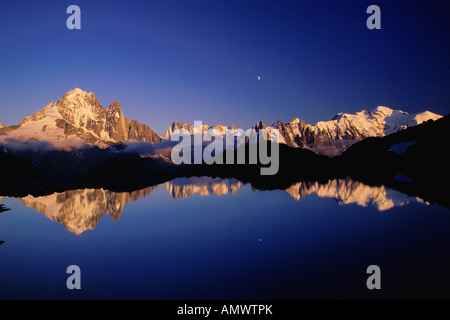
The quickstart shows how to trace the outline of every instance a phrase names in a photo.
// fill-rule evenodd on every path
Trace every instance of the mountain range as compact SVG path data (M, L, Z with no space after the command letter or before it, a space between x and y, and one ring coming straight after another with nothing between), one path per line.
M162 137L157 134L146 125L126 118L118 101L112 101L108 108L104 108L99 102L94 93L75 88L66 93L59 101L52 102L41 110L23 119L16 125L6 126L0 123L0 142L6 143L10 141L41 141L58 148L79 147L84 144L105 147L130 140L144 142L156 143L169 139L175 130L183 129L194 135L194 125L190 124L174 121ZM428 120L438 120L441 116L429 111L413 114L380 106L370 111L364 110L355 114L340 113L328 121L320 121L314 125L308 124L298 118L286 123L278 121L267 127L261 120L252 128L271 130L278 129L280 133L279 142L295 148L299 147L309 149L321 154L335 156L346 150L350 145L369 137L382 137L398 131L421 123ZM229 126L217 124L212 126L203 125L202 133L211 128L223 134L229 129L236 129L234 125Z
M192 125L174 122L164 137L160 137L145 125L125 117L119 104L113 101L107 110L99 104L94 94L75 89L70 91L60 100L52 103L14 126L0 127L0 194L19 197L30 195L40 196L68 190L85 189L107 189L115 192L134 191L172 181L173 179L194 177L231 178L260 190L289 189L292 194L302 195L306 183L317 182L323 185L332 180L352 179L370 186L384 186L422 199L429 202L437 202L450 208L450 203L445 188L440 187L441 182L450 180L446 152L450 139L450 115L442 117L428 112L410 115L405 112L378 106L374 111L362 111L354 115L340 114L332 120L311 126L296 120L287 124L277 123L272 126L266 126L260 121L254 128L279 129L283 133L279 144L270 143L269 149L275 146L279 148L279 169L274 175L262 176L260 168L266 166L262 163L250 164L248 159L242 164L221 164L174 165L170 160L170 151L176 141L166 141L174 131L181 128L196 133ZM192 187L169 184L173 194L180 195L196 192L217 192L204 185ZM331 150L333 146L341 154L331 157L310 149L319 148ZM228 159L228 152L236 157L234 150L224 150L223 159ZM213 130L224 131L228 127L216 125ZM238 184L229 185L225 190L233 190ZM249 144L243 144L235 148L251 148ZM245 150L244 155L248 158L249 150ZM217 190L222 190L222 185L216 185ZM338 144L346 150L338 150ZM205 126L200 130L204 131L210 126Z

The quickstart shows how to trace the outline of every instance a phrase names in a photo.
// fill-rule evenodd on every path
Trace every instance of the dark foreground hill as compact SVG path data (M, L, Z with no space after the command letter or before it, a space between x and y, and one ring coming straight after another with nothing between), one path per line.
M446 195L447 191L446 186L450 178L448 163L449 157L447 152L450 142L450 116L448 115L435 121L430 120L418 126L411 127L382 138L368 138L352 146L337 159L336 164L342 172L356 180L369 184L382 184L411 195L418 195L431 202L440 202L450 208L450 201Z

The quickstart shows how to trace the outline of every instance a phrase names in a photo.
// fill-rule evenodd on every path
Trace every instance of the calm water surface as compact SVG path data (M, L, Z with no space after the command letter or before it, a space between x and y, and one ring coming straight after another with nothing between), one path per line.
M334 180L326 184L312 183L299 183L286 190L260 191L233 179L184 178L131 193L116 193L101 189L72 190L43 197L2 198L0 202L12 210L0 213L0 268L0 298L63 299L303 299L327 298L450 298L450 258L448 248L450 244L450 210L382 187L371 187L349 180ZM381 268L381 290L367 290L367 267L374 264ZM81 290L67 290L68 265L78 265L81 269Z

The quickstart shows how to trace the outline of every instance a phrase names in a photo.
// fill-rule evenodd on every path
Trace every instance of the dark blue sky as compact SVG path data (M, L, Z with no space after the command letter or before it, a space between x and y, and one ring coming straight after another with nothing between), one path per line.
M67 91L75 87L94 92L102 105L107 108L112 100L120 101L126 117L145 123L161 135L174 120L192 123L196 119L208 124L218 123L247 129L261 119L269 125L277 120L290 121L296 116L308 123L331 119L338 112L354 112L382 105L411 112L427 110L442 114L450 113L450 80L449 7L445 1L363 1L299 1L194 0L124 1L0 1L0 123L14 124L53 101L60 99ZM81 30L68 30L66 8L73 3L81 7ZM374 3L381 8L381 30L368 30L366 8Z

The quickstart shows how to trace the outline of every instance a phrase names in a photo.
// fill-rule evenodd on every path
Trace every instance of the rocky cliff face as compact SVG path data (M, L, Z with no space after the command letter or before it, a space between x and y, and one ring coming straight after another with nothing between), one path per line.
M110 138L116 141L123 141L131 139L139 141L145 141L155 143L161 141L161 138L146 125L142 124L135 120L130 120L124 117L121 107L120 103L114 100L106 111L106 116L105 129Z
M106 111L106 118L105 129L110 138L117 141L124 140L128 137L128 129L127 120L124 116L119 102L114 100Z

